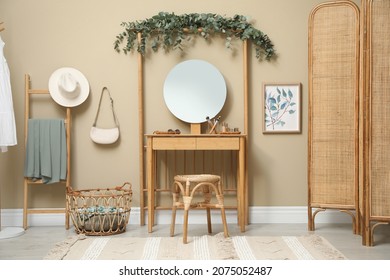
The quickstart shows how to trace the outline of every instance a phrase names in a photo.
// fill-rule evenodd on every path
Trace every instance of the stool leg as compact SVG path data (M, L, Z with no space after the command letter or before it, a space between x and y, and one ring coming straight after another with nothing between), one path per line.
M224 229L224 235L225 239L227 237L229 237L228 229L227 224L225 210L223 206L221 209L221 216Z
M211 234L212 232L211 217L211 212L209 207L208 206L206 210L207 212L207 217L208 233Z
M192 197L190 196L185 196L183 197L184 209L184 214L183 231L183 243L186 244L187 244L188 225L188 216L191 203L192 199Z
M177 206L179 199L179 190L177 186L175 184L174 189L172 195L173 196L172 213L171 220L170 235L171 237L174 236L175 226L176 220L176 216Z
M186 244L187 244L187 240L188 228L188 212L189 212L188 210L184 210L184 216L183 233L183 243Z
M227 225L226 216L224 205L224 198L223 194L218 194L216 195L218 202L218 203L221 209L221 216L224 229L224 236L225 238L229 236L228 229Z
M170 236L173 237L174 235L175 227L176 215L176 211L177 207L175 206L173 206L172 209L171 225L170 230Z
M207 220L208 233L211 234L212 232L211 215L211 211L209 206L211 199L210 185L204 185L202 189L203 189L203 194L204 200L202 204L206 206Z
M172 237L174 236L175 226L176 211L176 207L172 207L172 216L171 220L170 235Z
M188 214L191 204L192 200L192 196L190 196L190 182L188 178L186 182L185 192L183 195L184 211L184 215L183 234L183 243L186 244L187 244L188 226Z
M228 226L227 227L226 215L224 205L224 197L222 189L221 183L219 180L218 184L218 188L219 196L217 196L218 202L222 205L221 210L221 216L224 229L224 234L225 238L228 237L229 237Z

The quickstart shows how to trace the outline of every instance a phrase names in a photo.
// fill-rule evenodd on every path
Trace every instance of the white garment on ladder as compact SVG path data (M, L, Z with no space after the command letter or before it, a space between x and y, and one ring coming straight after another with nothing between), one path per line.
M14 113L12 95L10 79L10 73L8 65L4 55L3 51L5 44L0 35L0 152L6 152L8 146L13 146L17 144L16 129Z

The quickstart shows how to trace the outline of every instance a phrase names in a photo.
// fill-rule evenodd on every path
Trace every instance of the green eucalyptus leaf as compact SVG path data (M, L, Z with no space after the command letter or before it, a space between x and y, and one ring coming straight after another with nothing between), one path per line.
M235 15L231 18L211 13L194 13L179 15L173 13L163 12L159 12L158 14L142 21L126 22L120 24L126 30L116 37L114 44L114 49L120 53L120 45L126 41L126 46L122 51L126 53L137 46L137 51L145 55L148 40L152 40L150 46L153 50L157 50L159 45L154 38L160 34L165 38L161 42L164 49L175 48L179 47L181 51L181 41L176 38L189 38L188 33L183 34L183 29L187 29L189 33L201 35L204 39L208 39L210 35L216 33L225 34L227 38L225 45L227 48L231 48L231 41L233 37L243 40L251 40L255 49L256 58L260 59L264 58L270 60L275 54L274 46L268 36L252 26L248 21L247 17L240 15ZM142 40L138 43L137 36L137 32L142 32Z

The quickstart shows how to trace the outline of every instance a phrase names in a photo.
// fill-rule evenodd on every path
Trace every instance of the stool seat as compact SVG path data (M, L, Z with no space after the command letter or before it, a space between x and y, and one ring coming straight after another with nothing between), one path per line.
M198 183L207 182L214 183L218 183L216 182L220 181L220 176L216 175L208 174L198 174L196 175L178 175L174 176L174 180L176 181L185 182L188 180L191 182Z
M224 236L229 237L227 226L226 217L224 206L224 199L221 187L221 180L220 176L211 174L192 174L190 175L178 175L174 176L174 184L172 193L173 195L172 216L171 227L171 236L173 236L175 227L176 213L177 208L184 209L183 238L183 243L187 243L188 219L188 213L190 209L197 208L205 208L207 212L208 233L212 233L211 224L211 218L210 209L215 208L219 208L221 212L221 216L224 229ZM204 201L196 203L192 203L192 200L198 191L202 190ZM211 196L214 192L217 202L211 202Z

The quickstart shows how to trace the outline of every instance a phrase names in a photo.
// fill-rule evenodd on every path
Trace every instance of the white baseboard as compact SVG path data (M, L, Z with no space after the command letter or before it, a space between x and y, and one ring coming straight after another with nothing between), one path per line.
M306 206L283 206L265 207L262 206L258 207L249 207L249 220L250 224L263 223L307 223L308 215ZM29 226L61 226L65 224L65 219L64 214L30 214L28 220ZM14 226L19 227L23 225L23 209L1 209L1 227L7 227ZM336 210L328 210L317 215L315 221L317 223L352 223L351 216ZM207 222L203 211L200 210L190 211L189 223L194 224L203 224ZM159 210L156 215L156 224L170 224L171 220L171 210ZM140 224L140 207L132 207L129 223L135 225ZM237 222L236 210L226 210L227 222L233 223ZM221 223L219 211L216 210L211 212L213 223ZM176 224L181 224L183 218L182 211L177 211ZM148 222L146 216L144 221Z

